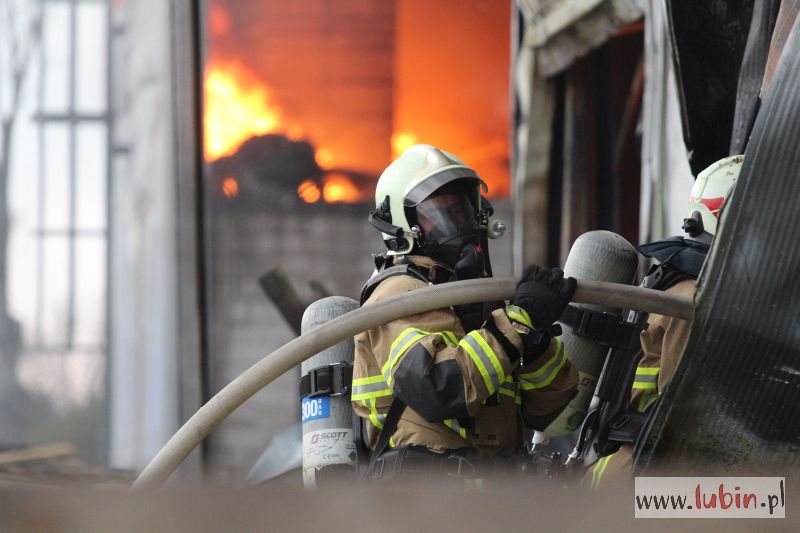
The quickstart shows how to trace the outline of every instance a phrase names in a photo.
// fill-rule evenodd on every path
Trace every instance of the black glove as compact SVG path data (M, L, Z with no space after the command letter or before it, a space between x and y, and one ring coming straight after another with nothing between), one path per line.
M557 321L571 300L577 284L575 279L571 277L564 279L564 273L560 268L548 269L531 264L525 271L516 289L512 304L524 309L530 317L533 325L536 329L547 329Z
M505 307L503 302L480 302L476 303L459 305L452 307L459 320L465 332L480 329L486 321L493 310Z

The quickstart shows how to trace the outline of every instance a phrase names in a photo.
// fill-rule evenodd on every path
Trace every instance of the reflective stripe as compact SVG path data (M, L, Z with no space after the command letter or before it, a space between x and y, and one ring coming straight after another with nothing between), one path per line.
M396 445L393 440L393 437L390 437L389 439L389 443L388 443L390 448L395 448L396 446Z
M533 372L521 374L520 377L521 388L525 391L542 388L548 386L555 378L566 363L567 359L563 344L559 339L554 339L557 345L557 349L555 355L539 369Z
M456 419L447 419L442 422L449 428L457 432L462 438L466 440L467 436L465 428L461 427Z
M502 384L498 392L502 395L517 399L516 398L516 391L512 388L507 388L503 385Z
M355 379L353 381L351 401L355 401L368 399L387 396L391 396L392 392L388 387L382 375L378 375Z
M482 337L475 331L471 332L460 341L459 345L465 349L478 369L490 394L494 393L505 379L505 373L495 353Z
M656 389L660 367L651 367L649 368L637 368L634 382L632 388L641 390Z
M359 378L355 378L352 382L353 386L366 385L377 383L383 383L384 379L382 375L375 375Z
M444 339L445 337L446 344L451 345L456 345L458 344L458 340L454 333L449 331L443 331L439 333Z
M389 356L381 371L387 384L391 386L391 369L403 353L411 347L411 345L425 337L428 333L416 328L407 328L394 340L391 346Z
M369 419L374 426L379 429L383 429L386 417L384 414L378 412L374 400L367 400L367 405L370 410Z
M598 488L603 474L607 466L611 459L616 453L609 455L599 459L593 470L592 484L592 488Z
M391 371L401 356L413 345L421 340L425 337L432 334L439 335L443 338L445 345L453 345L457 344L457 340L453 332L445 331L433 333L416 328L406 328L398 336L391 345L389 357L381 370L386 383L390 386L392 381Z
M638 411L643 413L657 400L661 393L655 390L651 390L641 395L637 408Z
M515 383L512 376L507 376L505 380L501 385L499 389L499 393L503 395L508 396L516 400L518 395L518 388L517 383Z
M509 318L531 328L533 328L532 322L528 313L523 309L517 306L513 305L508 305L506 308L506 313Z

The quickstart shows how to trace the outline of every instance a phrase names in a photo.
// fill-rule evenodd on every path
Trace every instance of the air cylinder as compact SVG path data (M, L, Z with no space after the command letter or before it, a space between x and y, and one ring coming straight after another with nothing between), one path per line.
M565 276L570 276L575 278L617 283L630 285L634 282L638 265L637 251L628 241L619 235L609 231L598 230L581 234L571 247L564 269ZM579 428L585 417L608 351L608 347L574 333L571 327L561 323L563 331L561 339L565 346L567 356L576 367L579 375L578 393L559 416L543 433L546 438L568 435ZM579 308L620 315L622 309L613 309L602 305L580 304L570 304Z
M316 487L321 480L341 474L350 474L355 471L357 456L353 435L353 412L350 397L354 356L354 340L350 338L305 360L301 365L301 409L303 444L303 479L305 487ZM340 296L333 296L314 301L303 314L301 332L305 334L319 326L359 307L355 300Z

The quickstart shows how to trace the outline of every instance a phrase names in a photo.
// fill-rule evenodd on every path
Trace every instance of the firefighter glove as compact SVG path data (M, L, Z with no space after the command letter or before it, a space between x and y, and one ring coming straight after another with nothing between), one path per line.
M563 271L558 268L549 269L530 264L524 272L520 281L517 285L515 294L512 300L512 304L524 309L530 317L533 326L537 329L549 329L559 318L572 298L577 284L575 279L571 277L565 279Z

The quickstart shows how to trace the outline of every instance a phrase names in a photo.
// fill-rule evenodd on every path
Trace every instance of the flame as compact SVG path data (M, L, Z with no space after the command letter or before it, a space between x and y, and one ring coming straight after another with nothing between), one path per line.
M234 153L244 141L255 135L261 135L276 131L281 123L281 110L271 104L271 94L266 86L255 81L250 73L240 66L233 64L212 64L207 67L205 82L205 104L204 123L206 160L212 160Z
M297 191L298 196L307 203L316 203L322 197L322 193L316 183L312 179L307 179L298 186Z
M222 190L224 195L228 198L233 198L238 196L239 190L238 181L234 178L229 176L224 179L222 183Z
M319 166L323 168L329 168L334 165L334 160L332 152L328 148L320 147L315 154L315 158Z
M230 16L226 9L217 4L212 4L209 9L209 31L213 37L218 37L226 35L229 31L231 26Z
M361 201L363 197L362 193L354 183L346 177L338 174L332 174L325 181L322 192L324 201L328 203L335 203L339 202L346 203L353 203Z
M282 109L274 104L270 88L255 77L250 71L238 64L218 61L212 61L207 67L205 78L205 109L204 114L205 158L210 161L235 153L244 142L252 136L270 133L283 133L296 142L305 137L304 129L295 124L286 124ZM311 179L304 180L297 188L297 195L306 203L315 203L321 200L330 203L347 203L360 201L365 197L356 184L345 175L336 173L328 175L320 185ZM333 151L326 147L319 147L314 154L319 167L330 168L337 162ZM234 176L227 176L221 183L222 193L228 198L236 198L240 193L239 183ZM211 24L221 32L227 31L230 20L224 9L211 14Z
M417 137L413 133L405 132L396 132L392 134L391 141L393 157L396 158L412 145L417 144Z

